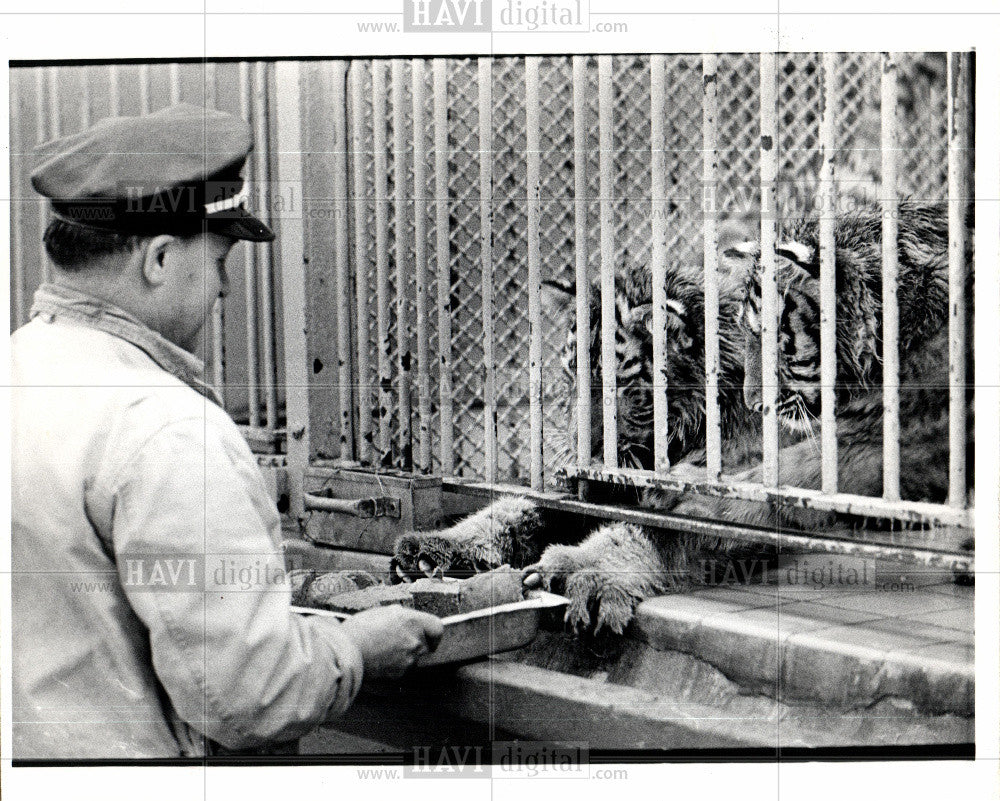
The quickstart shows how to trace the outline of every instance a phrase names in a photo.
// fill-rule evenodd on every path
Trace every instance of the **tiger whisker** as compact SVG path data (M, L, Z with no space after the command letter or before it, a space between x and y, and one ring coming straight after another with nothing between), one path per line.
M813 424L810 419L811 415L805 405L804 400L798 394L795 398L793 409L801 424L803 432L813 449L817 454L821 454L821 449L817 440Z

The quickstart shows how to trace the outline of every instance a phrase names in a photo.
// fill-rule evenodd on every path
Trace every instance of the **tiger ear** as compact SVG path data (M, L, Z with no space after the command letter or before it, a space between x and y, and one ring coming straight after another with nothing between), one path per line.
M814 248L804 243L795 241L784 241L776 244L775 253L787 259L803 269L813 278L818 278L818 264Z
M755 270L759 259L760 249L759 242L752 239L737 240L731 239L724 243L720 239L719 257L719 276L726 283L732 282L741 286Z

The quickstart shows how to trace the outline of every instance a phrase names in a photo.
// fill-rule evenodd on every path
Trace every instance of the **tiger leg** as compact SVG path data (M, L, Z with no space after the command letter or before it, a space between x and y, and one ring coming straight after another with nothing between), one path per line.
M492 569L505 564L520 566L537 560L540 550L537 539L546 524L546 514L532 500L512 497L499 500L441 531L413 532L400 536L395 543L391 574L394 581L409 581L426 576L443 575L467 575Z

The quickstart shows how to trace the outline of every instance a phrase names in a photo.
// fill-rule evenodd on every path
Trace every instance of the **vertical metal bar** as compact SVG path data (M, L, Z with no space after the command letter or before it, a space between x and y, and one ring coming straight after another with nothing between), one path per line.
M372 61L372 113L374 160L375 227L376 241L376 279L379 397L379 464L384 468L392 465L391 425L391 410L394 404L391 391L392 373L389 331L388 224L388 196L386 88L385 62L377 59Z
M493 268L493 211L492 204L493 182L492 79L492 57L478 58L479 144L480 168L480 215L483 336L484 381L483 388L485 440L484 444L485 478L488 483L496 483L498 474L497 418L496 393L496 367L494 345L495 310L494 305Z
M181 103L180 67L176 62L169 65L169 91L170 105L175 105Z
M883 53L881 57L881 120L882 200L882 271L883 409L883 496L890 501L899 500L900 445L899 440L899 321L897 292L898 278L898 126L897 63L893 53Z
M542 490L543 482L542 444L543 440L542 392L541 388L542 376L540 269L539 223L541 182L540 175L539 71L539 57L526 57L525 64L526 165L527 209L528 293L529 338L528 349L529 372L530 474L531 489Z
M587 207L587 136L588 130L586 96L586 72L587 56L573 56L573 136L574 158L574 199L576 312L577 418L577 465L582 468L589 466L592 454L591 430L592 422L590 347L591 343L590 294Z
M108 76L109 80L109 116L120 116L120 68L113 64L108 67L109 72Z
M968 266L966 262L967 234L966 224L968 184L970 105L969 95L971 60L966 53L948 53L948 135L949 271L949 504L963 508L966 501L966 285Z
M616 325L615 268L615 237L613 195L614 191L613 85L611 56L598 56L599 103L598 107L600 188L601 310L601 359L603 423L603 451L605 467L617 468L617 363L615 343Z
M348 228L348 205L347 124L347 61L337 59L333 64L333 113L334 141L333 145L334 253L336 276L339 437L339 458L354 459L354 448L352 398L351 327L351 297Z
M667 212L666 135L665 127L667 95L666 84L666 56L653 54L650 58L650 109L651 131L650 151L651 167L651 199L652 353L653 363L652 378L654 469L660 472L669 472L668 443L667 299L666 290L667 236L666 216Z
M85 66L80 67L81 81L80 114L80 129L85 130L90 127L91 113L90 68Z
M820 178L821 207L819 225L820 283L821 455L822 461L822 491L835 494L838 484L838 470L836 414L836 291L835 230L837 203L836 179L836 62L839 54L827 52L822 55L821 85L822 89L822 106L819 135L821 165Z
M281 274L283 302L283 340L285 359L287 430L287 457L291 516L297 518L303 517L303 471L308 465L310 451L306 319L305 229L300 225L289 225L284 228L279 243L282 267ZM300 64L293 61L278 61L275 70L277 109L277 131L278 177L290 185L299 186L302 182L302 141L300 113L302 96Z
M776 263L775 247L778 229L777 188L778 156L777 117L777 54L763 52L760 56L760 135L761 231L761 290L762 296L761 347L763 419L763 463L762 478L765 486L778 486L778 423L777 418L778 374L777 347L778 333Z
M246 319L247 371L247 392L249 425L256 428L260 426L260 416L258 382L258 332L256 294L257 280L257 262L258 250L254 243L244 241L245 297ZM253 106L250 72L250 66L246 61L239 64L239 80L241 104L241 116L246 119L251 117ZM258 168L258 162L256 156L247 167L249 181L256 182L264 179Z
M391 69L392 123L393 129L395 250L396 282L396 318L398 407L400 457L397 465L404 470L411 470L413 461L412 445L411 374L412 359L411 346L411 323L409 301L408 237L406 208L407 162L408 144L405 137L404 80L404 62L400 59L393 59Z
M414 189L413 193L415 299L417 351L417 396L419 437L418 468L421 472L430 472L432 468L431 445L431 394L427 296L428 288L427 261L427 200L426 149L424 109L425 96L424 77L424 63L422 59L411 59L411 89L413 132L413 163Z
M23 212L25 201L23 194L24 180L25 146L22 135L22 121L18 118L21 105L21 79L19 75L11 75L10 85L12 118L10 128L12 198L11 203L11 249L13 328L18 328L27 321L25 271L23 233Z
M54 139L62 136L62 131L60 114L61 108L59 93L60 68L56 67L50 67L45 71L48 87L47 98L48 104L49 126L50 138Z
M150 80L150 69L148 64L142 64L139 68L139 85L140 107L140 114L144 115L151 113Z
M718 116L717 83L718 57L714 54L704 54L703 59L703 195L706 200L704 204L703 229L705 308L705 401L706 423L706 476L709 481L721 479L721 417L718 399L720 364L719 327L719 308L720 296L718 266L718 165L719 159L717 125Z
M369 300L368 277L369 271L365 166L368 156L368 148L364 134L364 120L363 105L365 101L363 82L363 73L360 62L354 62L350 69L352 102L351 122L354 177L354 260L357 339L357 364L359 387L358 397L359 413L358 458L364 464L371 464L374 435L372 419L371 370L369 355Z
M452 475L454 468L453 442L452 369L451 281L449 235L448 128L447 63L445 59L438 58L433 60L434 139L435 213L437 278L439 398L440 455L441 473L445 476Z
M225 315L225 298L219 297L212 306L211 328L212 334L211 345L213 374L212 379L214 387L226 406L225 389L225 346L224 337ZM216 66L214 62L205 63L204 86L205 109L212 109L216 107L217 101Z
M258 247L259 268L258 272L262 346L263 354L263 385L267 430L274 431L277 426L277 405L276 366L274 332L274 308L273 247L272 243L260 243ZM260 185L257 189L265 215L265 220L270 221L272 214L272 182L269 139L269 85L266 62L258 62L256 66L258 90L255 94L257 99L257 111L255 115L255 124L257 128L255 153L257 160L257 179Z
M37 118L39 143L58 138L61 134L59 93L58 92L58 67L52 67L38 71L38 95ZM52 280L52 265L43 246L41 246L41 272L43 281L47 282ZM44 203L40 207L40 231L43 238L51 217L48 205ZM47 93L48 105L47 118L44 104Z

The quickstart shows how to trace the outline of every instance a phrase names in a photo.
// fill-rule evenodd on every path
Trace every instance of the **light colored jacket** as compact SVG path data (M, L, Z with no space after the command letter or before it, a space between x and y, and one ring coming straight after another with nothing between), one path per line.
M361 653L334 620L293 614L281 556L279 519L248 445L200 378L202 363L116 308L79 293L46 284L37 294L33 320L12 335L13 756L17 759L174 757L204 752L203 735L230 749L252 748L292 740L350 705L362 682Z

